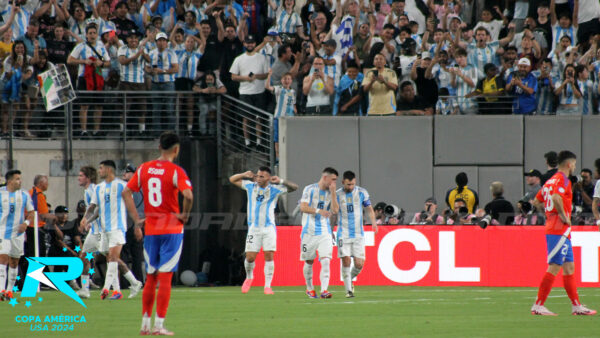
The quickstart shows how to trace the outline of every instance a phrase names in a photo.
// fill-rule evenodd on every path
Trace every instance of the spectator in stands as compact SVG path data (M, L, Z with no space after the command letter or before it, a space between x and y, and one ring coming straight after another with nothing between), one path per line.
M447 51L443 50L438 50L442 47L437 47L434 58L427 68L425 74L425 78L430 78L435 80L438 88L445 88L448 90L449 94L455 96L457 91L451 86L451 76L450 71L448 67L448 55Z
M116 35L122 40L125 41L130 34L131 31L137 31L138 29L136 23L128 18L129 6L126 1L121 0L117 4L114 12L114 16L111 20L114 25L116 31Z
M428 197L425 201L424 209L413 217L411 224L426 224L431 225L433 224L440 225L444 224L444 217L436 212L437 210L437 200L433 197Z
M579 102L582 98L582 94L577 84L575 67L572 63L565 66L563 73L562 81L555 83L554 94L557 96L559 103L556 113L558 115L581 115L579 108Z
M594 84L592 80L590 80L589 73L586 65L580 64L575 67L577 81L576 82L578 88L582 96L579 102L578 110L578 114L587 115L591 115L593 111L593 100L597 95L597 90L594 94Z
M4 87L2 93L2 101L3 105L2 114L2 135L8 136L8 126L9 114L7 104L14 104L13 111L19 111L21 105L21 101L24 97L23 92L23 86L28 79L33 75L33 69L31 66L31 59L27 54L26 47L22 40L17 40L12 46L11 54L4 60L1 78L3 79ZM31 117L31 109L26 109L23 118L24 137L33 137L33 135L29 130L29 124ZM13 120L9 122L13 124L17 116L13 115Z
M434 107L424 98L415 94L415 89L413 85L410 81L405 81L401 83L400 87L397 112L396 115L433 115L434 111L433 112Z
M57 23L54 28L52 36L46 40L48 55L48 60L55 65L67 63L67 59L70 53L76 44L69 40L73 39L77 43L85 42L80 37L67 28L64 23Z
M200 68L213 69L212 67L202 67L207 61L207 55L215 52L209 48L214 48L215 50L219 45L223 54L217 56L217 61L221 63L220 79L227 89L228 94L238 98L239 88L239 82L233 81L231 78L231 74L229 71L233 63L234 59L244 52L244 46L242 40L244 38L244 34L237 34L235 26L229 24L225 27L224 38L220 43L213 37L204 35L208 42L216 44L205 50L205 52L200 63ZM207 27L203 23L202 27ZM212 72L212 71L205 70L205 71ZM220 68L216 67L215 70Z
M458 199L462 200L467 208L469 213L473 213L479 203L478 196L477 192L467 187L468 182L468 178L466 173L462 172L456 175L455 180L457 187L449 190L446 194L445 200L448 207L455 206L455 200Z
M307 96L306 110L305 111L307 115L332 115L331 103L330 96L335 93L334 84L334 79L330 76L326 75L324 71L325 66L324 59L318 56L313 59L311 71L309 73L303 80L303 94Z
M458 96L457 101L461 114L472 114L476 113L477 107L476 102L472 99L464 97L469 93L472 92L476 85L478 74L477 68L467 63L467 51L463 49L459 49L455 52L457 65L458 66L450 68L451 80L451 84L455 89Z
M304 33L302 21L299 15L294 11L295 5L295 0L280 0L281 4L279 5L280 11L277 11L275 20L278 33L283 33L295 38L296 36L304 41L308 39ZM273 6L274 2L269 2L269 6Z
M431 55L427 52L423 52L417 59L413 64L411 68L411 79L415 82L416 86L417 93L422 97L431 104L438 101L438 87L435 79L426 76L426 70L430 68L432 61Z
M29 22L25 34L17 39L23 41L25 44L28 56L33 58L36 51L42 51L47 52L46 48L47 48L45 39L39 35L39 22L36 18L32 18Z
M390 69L385 67L386 63L386 60L384 55L380 53L374 57L374 68L367 72L366 78L363 82L363 91L369 93L369 107L366 115L391 115L396 113L396 103L395 92L398 88L398 79L395 72Z
M281 84L281 78L284 74L289 73L293 76L292 88L296 91L298 88L298 84L296 78L297 77L300 65L302 62L303 53L297 52L294 57L291 46L288 44L283 44L278 48L277 53L278 58L272 66L272 74L271 78L273 86ZM294 59L294 64L291 63L293 57ZM294 1L292 0L286 0L289 1Z
M233 81L240 82L239 94L241 100L249 105L262 110L266 108L264 100L265 85L264 84L268 74L268 67L267 62L264 56L255 50L257 42L253 35L247 35L243 44L247 51L235 59L230 69ZM251 146L250 132L248 124L248 117L244 115L243 122L243 128L245 147ZM261 148L261 122L257 120L255 129L256 131L256 146Z
M151 51L149 55L150 61L145 67L146 72L152 75L152 91L166 91L164 92L174 91L175 87L174 85L175 75L179 70L179 66L177 57L173 50L168 47L168 39L165 33L161 32L156 35L156 42L157 48ZM172 95L168 94L164 97L157 93L153 100L152 122L153 128L153 132L157 134L164 130L175 130L176 122L176 116L170 112L174 104L174 100ZM161 128L163 118L166 118L166 124Z
M554 50L560 38L565 35L570 38L572 47L573 46L577 45L578 11L579 1L574 1L574 10L571 17L570 9L569 11L556 12L555 0L551 0L550 5L550 13L552 28L552 50Z
M361 105L364 95L362 85L364 75L360 72L360 68L353 60L347 63L347 73L342 77L336 94L339 95L339 106L338 115L343 116L361 116Z
M146 37L140 42L141 33L136 30L131 30L125 33L127 44L119 48L118 53L118 58L120 65L120 78L119 89L123 91L145 91L144 74L144 63L150 61L149 57L144 51L144 47L148 41ZM129 112L132 115L138 115L138 132L133 131L130 135L139 137L144 136L146 129L145 120L147 107L145 98L141 95L130 94L126 103L125 111ZM121 121L125 131L127 131L127 122L124 115ZM138 109L130 110L131 104L136 104Z
M600 2L593 0L575 0L574 3L578 3L578 11L576 19L577 23L577 40L586 48L591 37L594 37L600 33ZM575 12L575 5L574 10Z
M493 200L484 206L485 213L492 216L492 219L496 220L500 225L509 225L513 223L515 211L513 205L503 197L504 191L502 182L496 181L491 183L490 189L493 199Z
M517 209L518 213L515 215L513 223L515 225L544 225L544 218L542 214L537 213L535 209L529 201L523 199L523 200L517 202Z
M227 93L227 90L223 83L216 77L214 73L206 73L204 76L197 80L193 87L193 91L200 93L199 98L199 119L200 135L215 135L216 133L217 96L223 94Z
M547 172L542 175L540 181L540 185L543 186L547 180L551 178L558 170L558 156L556 152L554 151L550 151L544 154L544 158L546 159L547 168Z
M526 58L521 58L518 62L518 71L511 74L507 80L506 91L516 97L513 100L513 113L521 115L531 115L535 113L537 107L535 98L535 94L538 88L537 79L530 71L531 69L531 61Z
M175 53L178 57L179 70L175 79L175 91L191 91L197 76L197 68L204 51L204 42L193 35L187 35L185 39L185 44L184 49L175 50ZM190 96L182 98L184 104L182 105L187 115L187 124L186 135L191 138L192 134L194 117L194 98L191 94Z
M541 188L541 179L542 175L541 172L535 169L533 169L523 174L525 175L526 185L525 189L526 193L522 200L530 202L534 199L538 192Z
M100 36L102 42L110 57L110 67L102 69L102 72L104 80L104 86L103 90L112 91L118 89L120 78L119 69L120 71L120 64L118 58L118 50L123 44L116 35L114 28L109 25L105 25ZM109 96L106 100L108 103L114 100ZM109 7L106 3L105 7Z
M443 87L439 89L439 98L436 104L435 113L439 115L455 115L459 113L459 108L455 98L451 97L447 97L450 95L448 88Z
M82 41L86 41L86 26L87 28L86 19L86 14L84 9L80 2L73 2L70 10L68 7L70 1L63 1L63 12L71 31L73 35L77 35ZM71 42L77 41L73 36ZM72 11L72 17L70 11Z
M538 70L532 72L537 79L538 85L538 89L536 92L537 109L536 110L537 114L542 115L548 115L554 112L554 84L557 79L557 75L553 70L552 60L548 58L542 59L541 65Z
M91 90L102 90L102 87L97 79L97 68L104 68L110 66L110 57L104 45L98 43L98 29L96 23L90 23L86 28L86 43L78 43L67 59L67 63L71 65L78 65L78 72L77 89L82 91ZM79 136L84 137L88 136L87 127L87 120L89 104L82 101L79 113L80 126L81 130ZM100 136L100 125L102 114L102 110L101 101L98 97L94 97L95 104L94 119L94 127L93 136Z
M489 63L484 66L485 78L478 80L476 88L473 92L468 95L469 97L474 96L479 96L478 98L479 114L485 115L502 114L510 113L510 111L504 108L500 100L497 96L500 96L504 94L504 90L505 84L503 78L498 74L498 70L495 64Z
M38 214L38 224L39 238L43 240L45 233L44 227L48 221L50 225L57 220L56 216L50 212L46 197L44 193L48 188L48 176L39 174L35 176L33 182L34 186L29 190L33 205ZM34 222L28 226L26 231L25 256L31 257L35 257L34 232ZM38 243L39 253L43 255L46 253L46 246L44 241L40 240Z

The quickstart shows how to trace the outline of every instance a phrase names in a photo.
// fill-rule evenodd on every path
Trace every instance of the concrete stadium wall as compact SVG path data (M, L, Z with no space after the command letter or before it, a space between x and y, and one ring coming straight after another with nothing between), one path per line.
M407 211L415 212L422 209L424 200L430 196L436 197L439 205L443 205L446 191L454 186L454 176L464 170L469 176L469 186L479 193L481 207L491 200L489 186L492 181L504 182L506 198L515 203L524 193L524 181L523 172L535 168L545 173L546 168L543 154L548 151L569 149L578 155L578 168L593 168L593 161L600 156L600 116L573 117L467 116L439 116L434 118L428 117L367 117L296 117L280 119L280 139L280 176L298 183L302 187L317 181L321 170L327 166L334 166L338 171L353 170L358 174L358 184L368 189L375 203L381 201L396 203ZM289 194L284 205L289 213L296 207L302 191Z

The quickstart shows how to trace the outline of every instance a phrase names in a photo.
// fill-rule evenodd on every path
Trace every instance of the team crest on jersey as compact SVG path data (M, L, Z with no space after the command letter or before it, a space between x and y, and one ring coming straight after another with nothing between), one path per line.
M320 201L324 201L325 197L324 196L320 196L319 199Z
M565 191L566 190L562 187L558 187L560 188L558 189L560 193L564 193Z
M352 203L352 198L351 197L347 197L347 203Z
M10 199L10 203L14 203L15 201L14 197L11 197Z

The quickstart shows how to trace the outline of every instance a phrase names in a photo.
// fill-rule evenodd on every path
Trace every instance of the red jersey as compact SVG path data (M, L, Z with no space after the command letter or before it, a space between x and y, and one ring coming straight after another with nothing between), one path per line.
M178 193L188 189L192 189L191 183L184 169L169 161L155 160L141 164L134 175L128 182L127 187L131 190L136 192L141 190L144 196L145 230L146 235L154 235L183 233L183 223L175 216L180 212L178 198Z
M563 235L569 226L561 220L552 200L552 195L557 194L562 198L563 206L566 216L570 219L572 210L572 186L568 177L561 172L558 172L549 179L539 191L536 196L537 200L545 205L546 224L545 226L547 234L558 235Z

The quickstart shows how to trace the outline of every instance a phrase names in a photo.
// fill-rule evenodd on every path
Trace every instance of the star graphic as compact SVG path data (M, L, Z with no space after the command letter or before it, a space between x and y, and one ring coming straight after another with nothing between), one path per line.
M86 284L87 282L88 281L83 279L81 280L82 284Z
M18 292L19 291L18 286L15 285L12 289L13 292Z
M17 298L12 298L9 303L11 305L14 307L18 304L19 304L16 299Z
M18 276L16 278L17 281L21 280L21 278L22 277Z
M76 246L74 250L75 252L79 253L81 250L79 246Z
M30 301L26 301L25 306L29 308L32 304L31 303Z
M65 252L67 251L67 248L65 247L63 247L62 251Z
M90 261L94 258L92 253L88 252L85 257L88 261Z
M94 268L90 268L92 269L89 269L89 275L91 275L95 273L95 272Z
M43 300L42 296L41 298L40 296L38 299L39 302L42 302Z

